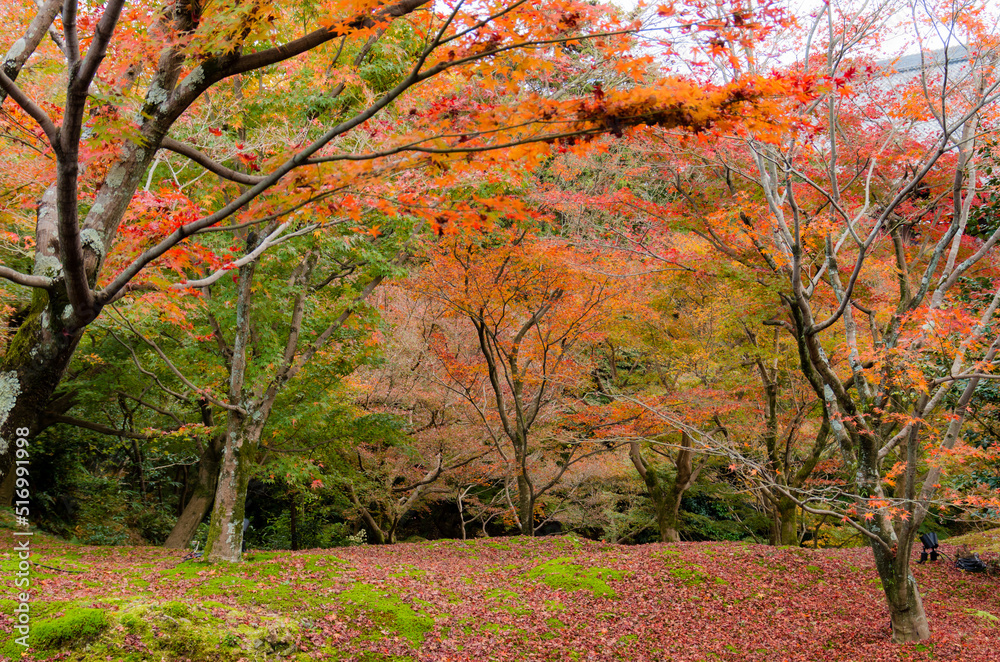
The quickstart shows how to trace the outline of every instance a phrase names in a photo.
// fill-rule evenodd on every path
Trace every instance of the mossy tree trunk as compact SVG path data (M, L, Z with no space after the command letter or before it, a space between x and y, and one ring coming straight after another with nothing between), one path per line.
M797 503L783 496L778 499L773 511L776 518L772 521L772 544L784 546L798 544L799 539L797 523Z
M52 300L46 290L35 290L32 302L9 345L0 365L0 469L3 477L0 483L0 505L9 505L13 499L16 485L15 464L16 437L35 436L44 426L44 414L82 336L82 331L65 328L62 318L66 305L65 301Z
M907 540L900 540L898 547L886 549L883 545L872 544L875 562L888 605L894 641L901 643L925 640L930 636L929 627L916 581L910 569L912 543L906 544Z
M334 279L327 279L319 286L310 285L310 279L318 259L318 251L308 250L287 279L288 287L296 293L292 302L284 349L276 368L257 372L250 384L245 383L252 337L253 294L257 262L252 261L240 267L237 282L234 339L228 353L229 380L228 403L216 402L228 412L220 471L205 550L206 560L234 562L241 560L247 487L255 466L261 439L276 399L285 387L328 343L383 279L381 275L373 276L340 315L303 348L300 342L309 299ZM251 254L277 225L264 228L260 235L251 232L246 241L246 254Z
M931 636L921 597L910 567L912 549L917 529L927 510L915 512L906 520L895 524L884 508L868 512L873 517L866 527L873 535L869 536L876 567L887 602L895 642L902 643L925 640ZM873 437L858 437L858 487L861 497L884 500L877 445ZM915 430L909 436L907 454L910 462L898 486L910 502L915 501L916 455L919 438Z
M227 415L227 426L220 471L204 556L209 561L237 562L241 559L246 496L256 450L268 413L259 409L244 388L251 331L252 299L254 277L257 265L255 261L240 267L237 290L235 331L229 377L229 405ZM256 247L256 237L250 237L247 242L249 251Z
M178 549L186 548L191 542L199 526L214 504L221 465L224 438L216 435L202 449L199 459L196 480L191 496L167 539L164 543L164 547Z
M248 484L253 468L262 426L248 424L232 414L221 465L217 491L212 511L204 557L210 561L237 562L241 560L243 541L243 524Z
M690 436L684 431L681 440L681 444L674 455L660 452L671 460L674 467L674 472L665 472L649 464L642 455L639 443L634 441L630 443L630 459L646 485L655 513L662 542L680 542L678 525L680 506L684 493L688 490L697 478L703 465L694 466L694 450Z

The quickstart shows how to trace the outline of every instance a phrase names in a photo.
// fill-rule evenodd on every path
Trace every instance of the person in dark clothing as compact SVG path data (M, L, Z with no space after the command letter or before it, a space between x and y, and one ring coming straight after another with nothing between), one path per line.
M922 534L920 538L923 545L923 550L920 559L918 563L923 563L927 561L929 556L930 561L933 562L937 560L938 556L938 550L939 544L938 539L935 533L931 532Z

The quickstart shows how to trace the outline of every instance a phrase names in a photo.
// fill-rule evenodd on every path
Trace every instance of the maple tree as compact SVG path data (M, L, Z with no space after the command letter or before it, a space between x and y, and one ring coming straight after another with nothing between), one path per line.
M664 264L700 270L696 259L666 245L650 228L659 225L698 237L714 253L713 262L727 287L756 283L757 293L747 301L777 303L758 322L787 331L798 358L796 369L811 395L796 406L788 434L811 427L815 437L805 462L793 471L777 453L780 376L759 351L748 354L766 394L765 457L758 457L718 436L703 436L703 448L728 453L773 504L780 529L793 522L796 508L852 526L871 543L898 641L927 638L928 626L909 564L914 540L926 518L954 503L975 512L994 507L998 495L987 488L957 493L952 486L969 486L965 461L981 454L962 439L979 433L967 423L978 393L995 377L995 227L973 221L988 216L994 181L990 176L998 94L995 16L985 4L920 5L907 17L887 7L865 11L831 2L802 20L806 34L785 31L770 46L748 46L735 25L731 38L692 42L691 67L714 70L729 81L773 65L804 83L800 96L789 97L786 117L798 119L778 130L749 123L716 142L677 139L656 131L635 143L640 157L621 163L617 177L589 199L634 220L640 232L616 227L605 237ZM914 33L919 56L875 60L879 39L899 23ZM834 448L847 475L835 484L808 482L810 470ZM797 59L794 66L777 62L780 52ZM558 203L572 206L580 201L562 194ZM676 417L676 425L694 434L698 430ZM845 498L854 505L839 510Z
M770 479L771 488L808 512L840 517L866 537L873 551L897 642L928 638L926 615L910 567L912 547L920 526L941 504L943 476L960 466L947 458L964 446L961 433L979 384L994 377L996 342L992 321L996 306L994 246L1000 235L991 230L970 233L970 213L993 182L981 175L982 161L992 159L981 138L994 127L998 91L995 37L983 28L994 23L987 7L972 4L912 14L917 35L929 24L946 36L937 55L926 43L916 73L895 70L892 61L875 63L860 51L877 40L892 14L855 14L832 3L811 17L811 33L794 68L816 77L815 96L788 108L801 118L801 128L777 134L748 130L691 162L674 161L677 193L702 221L698 231L724 258L747 267L754 278L776 290L778 306L768 323L787 331L799 354L799 368L819 401L846 466L854 471L840 492L854 503L843 512L829 508L838 502L820 489L794 488L771 468L740 455L737 460ZM708 61L729 77L759 66L763 54L730 47L709 54ZM726 205L706 204L694 190L705 184L704 171L719 173ZM978 509L996 498L988 494L966 494L957 500ZM951 46L962 32L967 40L959 63Z
M392 332L379 338L382 357L377 365L359 368L350 378L351 387L359 394L355 404L370 416L389 417L400 425L395 435L380 435L358 448L352 444L339 451L345 470L338 480L378 542L394 543L400 522L416 510L430 506L445 508L453 501L463 539L468 535L466 526L475 523L489 508L479 500L480 492L489 491L501 472L491 447L485 443L466 403L438 383L434 357L426 340L426 302L413 297L399 284L384 284L372 295L381 317Z
M424 315L435 322L428 335L430 347L441 367L440 379L449 390L472 406L487 436L508 466L515 489L506 488L517 528L525 535L534 535L536 505L540 497L554 486L574 463L605 448L588 449L586 440L574 436L573 423L586 430L591 414L557 402L580 391L588 368L580 347L598 341L604 319L627 313L623 283L612 276L601 276L593 254L580 254L554 237L538 237L515 227L475 233L456 233L429 255L430 262L413 281L413 292L425 298L433 308Z
M607 369L598 381L601 395L641 406L668 427L680 428L682 444L660 439L630 440L630 457L659 511L662 535L676 540L679 501L710 456L755 447L754 462L766 459L768 475L801 488L818 462L832 451L828 425L816 420L817 402L801 377L796 378L796 360L791 346L763 323L773 315L768 288L748 279L715 256L713 247L698 235L705 233L670 204L670 179L682 172L663 156L662 147L641 133L624 140L608 141L589 153L560 159L545 178L547 188L538 196L582 242L617 254L631 272L636 294L648 300L648 313L639 324L625 324L607 344ZM765 481L754 483L754 490L771 514L771 541L776 544L796 544L799 539L797 504L769 487ZM709 185L701 181L689 191L707 214L717 209ZM649 473L647 466L657 453L669 458L669 465ZM812 444L806 449L800 434L816 434ZM648 426L633 433L657 436Z
M760 96L751 84L708 89L677 78L645 84L648 58L627 56L635 26L612 12L577 1L536 6L523 0L442 7L443 13L431 10L426 0L325 2L319 7L113 1L103 5L17 2L10 22L20 36L7 51L0 86L28 187L17 196L37 199L32 220L17 215L7 238L16 257L0 268L0 274L18 293L12 297L16 330L7 342L2 368L5 409L0 437L7 440L18 426L39 430L39 420L82 335L103 308L147 288L169 291L169 285L143 276L154 266L174 261L180 271L194 259L213 266L214 276L247 264L289 234L306 231L289 218L299 208L333 196L343 217L358 217L366 205L346 191L387 173L437 167L439 181L480 161L509 163L511 156L530 160L545 148L543 141L571 140L645 122L698 129L737 114L747 104ZM583 99L568 89L566 64L575 58L574 43L591 40L602 58L616 59L616 69L631 83L613 90L599 87ZM194 204L178 195L181 183L175 175L158 194L143 196L139 190L155 178L168 150L196 163L222 180L214 194ZM280 124L286 143L250 150L242 139L253 135L238 117L229 123L219 115L216 100L296 111L260 124L263 131ZM286 218L243 252L244 264L213 251L187 251L192 238L232 219L231 231L240 242L238 229ZM397 67L366 70L367 55L379 43L396 38ZM4 443L2 497L10 499L12 445ZM430 223L440 222L419 202L419 189L402 206L421 210ZM310 95L296 103L287 91L302 86L329 94ZM131 236L135 252L119 250L119 241ZM548 72L543 86L533 84L535 72ZM504 148L509 156L489 157L485 153ZM474 85L480 97L459 94ZM524 145L543 143L534 156Z
M916 31L920 57L883 60L879 42L899 18L889 10L827 3L770 35L748 19L743 2L664 5L658 17L691 27L683 63L701 80L668 78L634 48L650 31L612 11L584 3L534 7L522 2L431 7L420 3L323 5L325 19L295 5L170 7L150 32L152 4L78 6L70 2L21 3L0 21L20 36L4 62L3 235L3 313L16 333L1 334L4 426L75 425L72 448L146 497L168 482L150 457L185 466L170 547L184 547L211 509L207 559L239 561L250 479L264 479L271 508L288 509L288 537L272 546L336 543L301 531L309 508L338 513L379 543L395 543L415 520L455 514L462 538L516 530L530 537L568 525L587 536L624 542L657 527L660 540L726 536L693 527L708 489L730 490L768 515L772 545L797 545L808 525L852 532L872 549L809 553L744 545L621 550L578 540L462 545L340 552L352 565L330 596L336 604L365 603L364 613L323 611L295 645L335 644L357 655L565 655L567 647L612 655L817 656L835 640L846 657L932 657L922 646L889 647L869 614L884 597L896 642L927 640L933 618L935 653L990 660L987 632L995 597L977 583L949 593L956 568L910 566L917 534L955 518L993 521L1000 504L996 410L997 208L997 16L989 5L916 5L908 20ZM349 584L370 579L417 596L436 640L368 639L379 604ZM520 627L522 599L549 619L523 631L449 634L447 599L417 575L437 572L449 592L470 597L483 617L501 600L505 624ZM593 619L603 586L611 584L627 610L678 626L654 631L625 619ZM498 562L487 594L459 584L458 568L480 554ZM316 558L291 554L282 579L316 590ZM206 574L176 572L180 590L219 590L218 577L243 571L216 567ZM705 606L666 613L647 599L653 593ZM64 577L46 585L59 599L91 594ZM845 617L836 605L846 595L865 604L864 618ZM805 617L816 634L810 642L785 638ZM88 55L74 64L78 29L93 34ZM249 590L263 601L288 597L265 582ZM718 622L747 630L742 652ZM744 572L748 562L775 567L777 578ZM758 601L734 620L732 599ZM926 611L916 579L935 586ZM170 32L163 53L147 37ZM122 587L102 560L98 577ZM404 560L421 570L389 575ZM561 628L565 609L580 627ZM119 439L98 449L95 434ZM745 527L755 540L768 523ZM301 24L320 29L296 40Z

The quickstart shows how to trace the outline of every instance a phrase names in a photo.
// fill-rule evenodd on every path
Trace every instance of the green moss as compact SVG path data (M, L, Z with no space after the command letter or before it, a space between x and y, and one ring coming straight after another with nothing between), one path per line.
M512 614L520 616L530 615L534 612L524 605L521 595L515 592L505 589L490 589L483 595L486 599L504 604L497 605L497 608Z
M699 566L682 566L673 568L669 570L669 575L683 582L688 585L698 585L706 582L708 577Z
M957 546L962 545L966 545L972 550L980 553L987 552L991 552L1000 553L1000 528L995 528L990 530L972 532L959 536L955 536L948 538L948 544Z
M984 621L987 626L991 628L996 627L1000 622L1000 618L990 612L972 609L967 609L967 612L976 618Z
M188 590L192 595L205 597L228 596L243 605L261 605L273 610L314 612L324 596L321 590L333 584L332 580L326 579L313 583L293 583L291 578L297 576L288 566L275 560L276 555L259 553L248 557L248 561L237 564L182 563L170 569L162 571L159 580L161 584L187 580L194 585ZM335 571L327 566L326 559L319 557L310 560L302 570L315 570L321 565L324 576L340 574L339 569Z
M399 578L421 578L426 577L427 573L426 571L411 565L402 565L398 571L390 574L390 577Z
M32 301L28 312L15 335L9 342L5 355L5 364L12 365L21 358L26 362L35 343L36 334L41 331L40 316L49 304L48 292L39 288L33 289Z
M805 569L810 573L819 574L823 574L824 571L820 567L813 565L807 565Z
M261 628L246 625L247 615L233 609L233 622L242 622L232 626L203 608L189 603L173 601L160 604L133 603L116 612L79 608L67 609L65 615L33 624L31 646L38 650L57 650L77 654L70 659L91 660L174 660L187 659L193 662L235 662L249 650L257 651L257 659L271 659L269 655L288 655L297 648L300 637L299 626L286 618L269 618ZM11 641L1 653L17 658L23 649Z
M260 562L274 560L280 560L287 556L287 552L265 552L255 551L247 554L242 558L246 562Z
M345 613L356 611L364 611L378 625L395 632L418 645L423 642L425 635L433 629L434 623L433 619L416 611L408 604L390 593L385 593L377 587L367 584L356 584L350 589L338 595Z
M32 623L28 642L31 649L42 651L64 649L94 639L108 627L108 620L104 610L77 608L67 610L61 617L37 621ZM19 658L24 649L12 639L0 650L0 654L13 658Z
M486 599L495 600L500 600L514 598L519 598L518 594L512 591L505 589L496 588L494 589L489 589L483 594Z
M33 648L44 650L51 650L63 647L72 642L92 639L101 633L108 625L108 620L104 611L97 609L74 609L67 612L61 617L34 624L31 630L31 644Z
M178 564L172 568L161 570L159 574L161 578L170 581L179 580L192 580L199 578L199 573L203 573L210 570L212 566L206 562L194 561L187 561Z
M608 584L606 580L618 580L625 576L626 572L600 567L587 567L572 563L572 558L562 557L545 562L526 573L527 578L541 582L552 588L568 591L588 590L596 597L616 597L616 593Z

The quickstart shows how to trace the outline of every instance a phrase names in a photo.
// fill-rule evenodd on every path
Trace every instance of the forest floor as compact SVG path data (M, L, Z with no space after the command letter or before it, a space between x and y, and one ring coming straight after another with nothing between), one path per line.
M965 574L946 561L914 566L934 636L923 644L892 644L887 614L869 549L821 550L770 547L739 543L692 543L619 546L566 537L535 539L500 538L285 552L249 552L243 564L216 567L182 559L183 552L150 547L81 547L36 534L31 548L33 567L30 607L32 649L25 659L78 660L328 660L390 661L417 660L509 661L530 660L710 661L877 661L921 660L994 662L1000 659L1000 581L980 574ZM14 643L14 600L0 604L0 655L19 657L24 649ZM16 556L10 531L1 532L7 543L0 552L8 596L15 595Z

